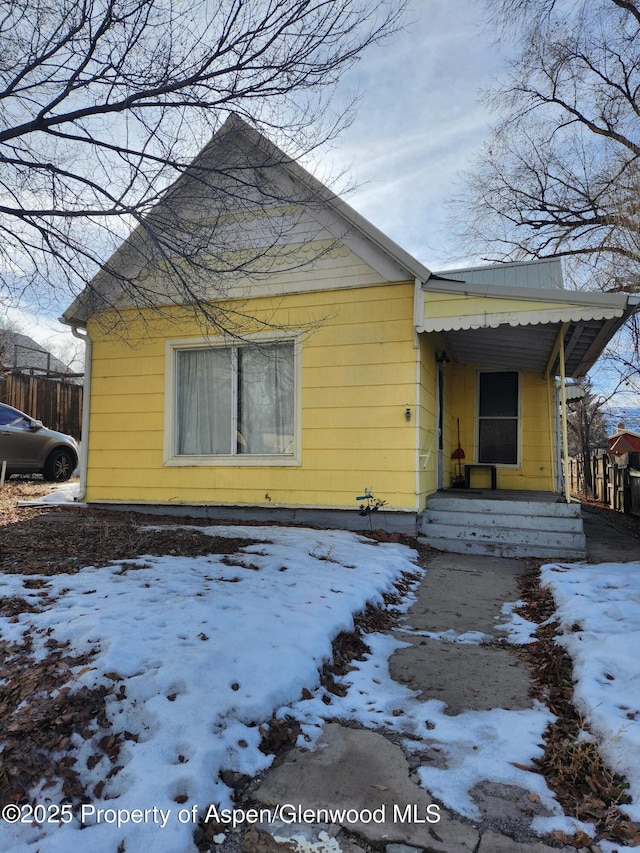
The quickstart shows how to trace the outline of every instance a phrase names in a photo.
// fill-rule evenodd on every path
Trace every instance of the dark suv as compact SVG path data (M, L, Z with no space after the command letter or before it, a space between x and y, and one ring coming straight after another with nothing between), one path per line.
M44 427L41 421L32 418L24 413L0 402L0 469L6 461L6 477L15 474L43 474L46 480L57 482L64 482L70 478L78 463L78 445L73 437Z

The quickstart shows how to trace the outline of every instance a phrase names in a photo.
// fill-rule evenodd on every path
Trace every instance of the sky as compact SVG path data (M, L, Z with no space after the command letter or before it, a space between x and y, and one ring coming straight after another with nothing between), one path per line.
M347 198L350 204L431 270L463 265L469 260L449 232L447 202L461 185L461 172L470 166L488 135L494 118L481 102L480 91L491 87L507 64L484 24L482 0L413 0L406 28L389 43L368 52L342 83L362 92L359 111L351 127L341 136L341 145L334 153L338 167L348 168L357 189Z

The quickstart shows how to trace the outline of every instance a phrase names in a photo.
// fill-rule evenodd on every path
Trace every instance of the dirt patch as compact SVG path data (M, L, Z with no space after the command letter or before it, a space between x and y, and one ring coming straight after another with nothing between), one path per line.
M0 769L0 799L7 803L28 803L36 785L60 789L64 799L76 804L100 797L106 781L123 769L118 760L122 744L134 735L112 731L106 712L107 701L126 699L125 683L116 672L109 674L110 682L92 689L75 684L79 675L92 667L92 655L74 655L69 647L47 639L47 655L39 661L34 657L32 635L26 631L20 644L0 641L0 742L4 743ZM50 492L49 484L13 480L0 490L0 573L47 575L76 572L87 566L102 566L121 561L126 572L140 567L131 561L143 555L195 556L213 554L232 554L256 540L210 536L196 529L146 529L157 521L167 525L167 519L115 512L56 507L17 507L17 502ZM0 596L0 612L11 619L47 607L46 582L37 577L25 580L25 588L43 590L37 605L19 596ZM103 781L88 791L81 784L75 743L92 739L96 747L88 760L89 769L104 761Z
M0 489L0 527L4 525L34 517L42 512L42 508L17 508L18 501L34 500L47 494L51 491L51 485L42 481L17 479L10 479Z
M73 739L78 735L85 741L106 725L105 700L109 691L105 686L91 690L86 687L72 690L70 685L79 672L91 666L91 655L73 656L67 648L50 639L47 644L49 653L43 660L35 660L31 653L31 638L27 633L21 645L0 642L0 741L4 744L0 766L0 798L7 803L28 803L34 786L42 783L60 787L65 798L74 803L81 802L86 795L75 766Z
M157 519L132 513L57 508L53 510L34 511L30 509L16 511L28 515L17 517L0 528L0 573L41 574L74 573L87 566L103 566L125 560L132 560L145 555L196 556L211 554L234 554L241 548L254 544L257 540L210 536L194 528L184 529L167 527L167 518ZM148 529L157 520L166 527L158 529Z

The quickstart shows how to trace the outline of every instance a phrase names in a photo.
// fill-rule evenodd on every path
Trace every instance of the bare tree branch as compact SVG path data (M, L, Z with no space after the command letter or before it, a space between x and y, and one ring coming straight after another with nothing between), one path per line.
M565 270L574 286L608 290L640 291L640 21L640 3L635 0L502 0L487 3L490 24L500 37L517 46L506 80L485 98L498 115L496 126L472 170L465 177L465 189L453 204L453 215L468 249L494 261L555 256L566 258ZM625 387L630 375L640 375L638 336L624 359L619 359L619 388Z
M150 254L145 262L163 265L171 272L175 300L202 302L224 292L230 275L262 274L268 266L294 264L284 239L293 217L265 215L301 204L300 194L280 180L282 161L238 162L237 156L215 162L202 162L186 184L178 181L204 143L233 112L258 129L267 132L289 157L297 158L330 141L351 118L352 104L340 104L332 97L341 75L369 48L400 28L407 0L219 0L193 0L188 5L159 0L0 0L0 261L0 304L14 302L29 293L42 300L79 292L133 228L137 247L146 241ZM250 215L255 223L263 210L264 232L254 247L240 257L230 222ZM158 304L158 294L142 286L139 271L128 280L121 269L112 271L135 305ZM162 195L173 200L170 231L157 206ZM199 195L207 198L209 224L193 226L192 219L202 220ZM182 198L166 188L179 182ZM207 289L197 282L206 277Z
M485 97L501 117L472 171L465 176L466 189L454 203L454 216L465 224L459 229L471 250L479 248L493 259L558 256L574 259L573 277L583 285L612 289L640 290L640 120L640 4L634 0L501 0L488 5L491 22L498 33L518 41L519 48L505 83Z

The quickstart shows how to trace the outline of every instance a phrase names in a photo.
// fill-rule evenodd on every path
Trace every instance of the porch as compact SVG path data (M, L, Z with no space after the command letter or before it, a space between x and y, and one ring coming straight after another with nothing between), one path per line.
M443 487L454 473L455 437L460 451L466 448L466 475L473 466L491 468L493 491L486 499L499 502L471 512L468 506L464 510L474 522L493 514L491 541L495 540L499 528L517 527L507 516L527 517L528 509L511 511L512 500L505 491L496 497L500 486L518 490L513 500L518 505L527 504L526 489L563 489L566 505L570 500L569 485L560 472L568 470L567 379L579 380L591 368L610 339L637 307L637 299L626 294L564 291L560 258L549 258L523 263L517 262L447 271L442 275L432 274L416 297L416 328L435 349L437 411L434 435L440 435L435 482L422 486L422 495ZM534 517L545 518L539 504L555 506L553 517L564 517L566 511L557 509L556 497L547 493L547 500L531 499L539 510ZM471 531L469 547L485 538L486 518L480 529ZM430 513L438 517L431 498L423 514L427 527L431 528ZM566 542L557 540L547 544L552 551L564 556ZM469 489L462 500L482 500L481 490ZM469 486L489 484L473 472ZM568 544L569 551L583 552L584 545ZM443 388L443 370L453 375ZM505 550L513 534L504 533ZM545 549L541 556L557 556ZM440 538L449 541L449 529ZM531 551L533 543L523 543Z
M426 508L418 515L417 526L419 540L437 549L450 552L509 557L530 557L573 560L586 558L586 545L580 503L567 504L561 494L551 492L479 489L446 489L433 494L427 499Z

